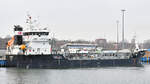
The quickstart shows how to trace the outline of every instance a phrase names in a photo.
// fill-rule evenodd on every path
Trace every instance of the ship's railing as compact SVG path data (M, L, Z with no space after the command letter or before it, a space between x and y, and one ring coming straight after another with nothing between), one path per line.
M99 54L95 53L65 53L64 57L70 60L91 60L98 59L99 58Z
M83 60L88 59L86 60L100 59L129 59L130 58L132 54L130 53L65 53L64 57L65 55L65 59L66 58L70 60Z

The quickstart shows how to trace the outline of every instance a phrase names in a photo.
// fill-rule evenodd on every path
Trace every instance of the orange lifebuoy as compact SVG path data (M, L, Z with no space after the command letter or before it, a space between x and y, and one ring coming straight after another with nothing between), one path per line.
M20 48L22 49L20 50L24 50L26 47L23 43Z

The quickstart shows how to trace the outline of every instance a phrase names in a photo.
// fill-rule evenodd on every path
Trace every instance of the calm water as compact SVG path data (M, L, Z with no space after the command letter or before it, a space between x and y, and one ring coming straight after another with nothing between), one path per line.
M0 84L150 84L150 65L146 65L143 67L118 67L100 68L88 68L80 69L25 69L7 68L0 68Z

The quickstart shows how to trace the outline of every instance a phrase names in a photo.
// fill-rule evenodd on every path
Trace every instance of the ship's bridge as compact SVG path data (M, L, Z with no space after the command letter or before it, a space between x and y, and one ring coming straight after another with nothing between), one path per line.
M27 54L50 54L51 52L51 45L49 45L49 35L48 37L49 33L50 32L44 31L40 30L42 31L25 31L23 34L24 41L27 47L26 55Z
M49 32L24 32L23 34L24 36L33 35L49 35Z
M49 32L45 31L39 31L41 32L37 31L34 31L30 32L25 32L23 33L24 39L24 41L48 41L48 38Z

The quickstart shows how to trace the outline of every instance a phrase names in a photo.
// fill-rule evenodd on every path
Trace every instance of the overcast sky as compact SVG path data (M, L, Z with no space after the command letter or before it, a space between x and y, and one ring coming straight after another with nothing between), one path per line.
M149 11L150 5L150 0L0 0L0 24L1 30L0 35L3 36L10 34L12 31L13 25L18 24L24 26L25 24L27 11L29 11L32 16L35 17L39 16L40 23L44 26L48 26L51 31L55 33L55 37L59 39L65 39L74 40L78 39L93 40L97 38L105 38L111 41L116 41L116 20L120 21L119 27L120 35L120 41L121 39L121 9L126 9L125 16L125 37L127 40L131 40L136 33L137 39L140 43L141 42L147 39L150 39L150 9Z

